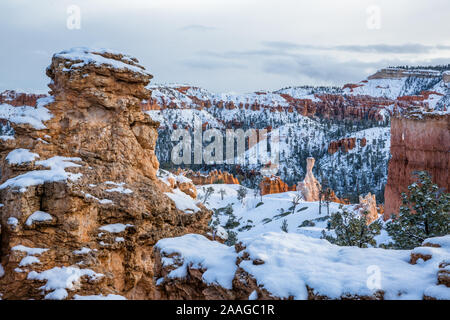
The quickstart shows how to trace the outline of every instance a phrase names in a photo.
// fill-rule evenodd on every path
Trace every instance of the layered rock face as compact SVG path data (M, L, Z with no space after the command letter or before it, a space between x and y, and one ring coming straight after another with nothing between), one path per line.
M190 170L186 171L179 170L178 173L182 173L188 178L192 180L195 185L201 185L221 183L222 184L239 184L239 180L228 172L219 170L213 170L207 173L208 174L203 174L199 172L195 172Z
M211 108L221 110L232 110L236 109L258 111L281 112L298 113L305 116L313 117L317 116L325 118L340 119L368 119L380 121L383 118L380 112L385 107L394 103L394 100L382 97L373 97L365 95L360 95L356 96L333 93L318 93L304 97L294 96L285 92L256 92L247 96L239 97L229 97L215 96L196 87L176 86L174 87L158 87L152 88L153 91L152 98L143 101L142 106L144 110L185 109L207 110ZM236 127L235 123L232 127Z
M300 191L304 197L305 201L319 201L319 193L321 188L320 184L312 172L315 163L315 159L310 156L307 160L306 174L304 180L298 183L297 187L297 191Z
M380 70L374 74L368 77L369 80L376 79L396 79L408 77L428 78L435 77L439 77L441 72L430 70L412 70L397 68L386 68Z
M290 191L295 191L296 189L296 185L290 186L287 185L280 177L276 176L271 176L273 177L264 177L261 181L259 185L259 187L261 191L261 195L272 194L280 193Z
M340 150L347 153L348 151L353 149L356 145L356 138L352 137L348 138L344 138L339 140L329 142L328 151L329 154L333 154ZM359 140L359 145L362 147L366 146L367 142L367 138L363 138Z
M7 104L15 106L36 106L36 104L37 100L46 96L47 95L41 94L35 94L29 93L17 92L13 90L7 90L1 93L0 94L0 104Z
M401 204L401 193L407 191L407 187L414 181L413 172L425 170L432 175L432 181L448 191L450 186L449 174L450 154L450 117L448 114L430 113L421 113L418 117L408 116L391 118L391 158L389 162L388 179L385 191L385 212L384 217L388 220L392 213L397 213Z
M211 213L202 207L193 213L186 213L176 208L176 204L164 194L172 190L157 179L156 174L159 164L154 152L158 124L141 112L141 100L149 97L149 93L145 88L152 76L145 72L136 59L122 54L108 51L79 48L54 55L46 74L52 79L50 85L52 98L38 102L38 110L28 110L27 122L16 116L10 118L15 134L14 139L6 139L0 146L0 199L1 235L0 262L5 274L0 279L0 293L3 299L61 299L87 295L115 295L132 299L155 298L154 263L151 257L152 247L159 239L192 232L205 234Z

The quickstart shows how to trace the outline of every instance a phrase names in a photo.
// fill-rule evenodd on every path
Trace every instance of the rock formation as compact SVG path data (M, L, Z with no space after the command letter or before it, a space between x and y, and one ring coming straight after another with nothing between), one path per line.
M356 209L358 209L361 214L365 212L367 213L366 219L368 224L369 224L374 221L378 218L378 212L376 200L376 197L369 192L366 196L359 196L359 203L356 207Z
M259 185L259 187L261 191L261 195L272 194L280 193L290 191L296 191L296 185L290 186L287 185L280 177L276 176L271 176L273 177L264 177L261 181Z
M265 233L238 243L232 248L198 235L187 235L176 238L164 239L158 242L154 249L155 275L158 279L157 292L159 298L168 299L233 299L244 300L249 299L268 300L291 299L325 300L334 299L378 300L389 299L447 299L450 286L450 279L448 270L449 236L427 239L421 246L410 251L389 250L378 248L367 249L354 247L343 247L330 244L324 240L316 239L293 233ZM366 286L368 265L376 261L377 267L383 270L389 285L379 288ZM339 273L330 273L329 270L339 270ZM434 277L423 277L427 274L434 274ZM417 281L415 286L411 286L411 281ZM422 259L421 264L416 264L418 259ZM409 258L411 263L405 263Z
M344 152L348 152L348 151L353 149L356 145L356 138L344 138L339 140L330 142L328 148L328 152L329 154L333 154L339 150L341 150Z
M380 70L374 74L368 77L369 80L376 79L396 79L408 77L428 78L435 77L440 77L440 71L414 69L410 70L401 68L385 68Z
M169 172L165 171L165 176L163 179L169 186L172 190L177 188L194 199L198 198L197 197L197 190L192 180L184 176L183 173L179 174L176 175ZM180 170L178 170L178 172L183 172ZM160 174L163 170L160 170Z
M152 76L146 73L135 58L111 51L77 48L54 55L46 73L50 78L51 97L37 102L37 108L21 109L16 112L13 107L5 111L18 116L10 117L15 136L0 143L0 214L1 232L0 263L5 274L0 279L0 294L3 299L57 299L72 298L76 295L118 295L132 299L155 298L154 263L151 257L152 247L161 238L176 236L191 232L206 233L211 213L200 205L191 213L184 213L165 193L170 195L170 188L156 178L156 172L159 165L154 152L158 124L141 111L141 100L149 98L149 92L145 88Z
M412 175L414 171L420 171L424 170L431 174L433 182L444 188L448 191L450 186L449 168L450 162L450 118L449 114L431 113L422 112L415 116L411 115L398 116L391 119L391 146L390 151L392 156L389 162L388 175L388 179L385 191L385 212L384 217L388 220L392 213L397 213L401 204L401 193L407 191L407 187L414 181L415 177Z
M321 188L320 184L312 172L313 166L314 168L315 159L311 157L308 157L307 160L306 173L305 177L303 181L298 183L297 187L297 191L301 192L306 202L307 201L319 201L319 195Z
M36 104L37 100L46 96L47 95L41 94L25 93L21 92L17 92L13 90L7 90L1 93L0 94L0 104L7 104L15 106L36 106Z
M199 172L195 172L191 170L184 171L180 169L177 172L177 174L182 174L188 178L192 180L195 185L201 185L221 183L222 184L239 184L239 180L231 174L225 171L217 170L213 170L205 174Z
M199 110L212 108L233 110L231 109L249 109L253 111L268 110L271 112L296 112L305 116L339 119L368 119L380 121L384 119L380 112L387 106L392 105L395 101L387 98L356 95L358 96L327 93L318 93L314 94L314 99L308 98L297 98L285 93L276 94L276 102L268 98L263 98L269 95L274 95L274 93L260 92L255 93L248 97L243 97L244 101L238 103L231 100L218 100L219 96L211 96L201 88L193 87L158 87L152 88L156 93L149 99L143 101L142 106L144 110L185 109L195 109ZM202 92L202 97L200 98L193 92ZM276 103L281 100L283 106ZM255 96L261 98L256 100ZM235 123L232 127L236 128Z

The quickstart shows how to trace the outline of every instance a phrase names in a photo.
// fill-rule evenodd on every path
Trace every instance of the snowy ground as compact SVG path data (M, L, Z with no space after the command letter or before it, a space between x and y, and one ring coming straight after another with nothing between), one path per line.
M390 250L375 248L340 247L321 239L316 239L300 234L280 232L270 232L242 239L245 249L239 253L233 253L230 247L210 240L202 236L190 234L179 237L160 240L156 246L164 255L177 254L177 267L167 277L183 279L187 273L187 267L204 270L203 281L208 284L217 284L225 288L231 288L233 275L236 269L236 258L246 252L249 258L240 262L239 266L255 278L259 287L263 288L273 295L281 298L308 299L308 286L315 293L335 300L341 297L370 296L382 291L385 300L422 299L424 295L432 296L438 299L450 299L450 288L436 284L438 264L450 255L449 236L436 238L443 248L419 247L414 250L430 252L433 257L425 262L420 258L417 264L409 264L411 250ZM163 258L165 266L175 264L170 258ZM164 282L165 278L158 279L158 285ZM255 259L263 262L254 264Z
M326 230L328 217L326 205L323 202L321 214L319 211L319 202L307 202L302 199L296 207L295 212L292 211L293 201L300 194L294 191L260 196L255 193L255 190L243 187L247 190L247 195L242 201L238 200L238 196L237 192L241 185L213 184L211 185L197 186L198 193L198 197L203 203L206 190L210 187L214 189L214 192L204 204L208 208L214 211L213 220L218 220L220 226L225 227L227 230L235 232L238 240L251 237L255 237L267 232L281 232L281 228L285 219L289 233L301 234L316 238L320 238L322 234L322 230ZM331 202L329 206L329 213L331 214L339 210L340 204ZM382 242L389 240L384 232L377 238ZM230 219L239 222L236 226L228 229L226 224L231 225ZM228 214L225 208L230 205L232 209L232 215ZM345 205L346 208L353 211L354 205ZM224 190L222 200L221 190Z

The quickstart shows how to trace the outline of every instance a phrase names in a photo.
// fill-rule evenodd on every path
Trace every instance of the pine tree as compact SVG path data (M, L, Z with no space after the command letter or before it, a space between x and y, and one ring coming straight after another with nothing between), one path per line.
M327 229L329 230L333 229L336 235L337 236L330 235L323 231L322 232L322 238L340 246L357 246L361 248L365 248L369 245L376 246L376 242L374 238L376 235L380 234L381 228L381 224L378 220L368 225L366 224L366 212L362 215L355 215L355 213L349 211L341 205L339 211L331 215Z
M411 249L420 245L427 238L448 235L450 232L450 194L445 192L432 182L430 175L424 171L414 173L419 179L408 187L408 193L402 193L402 205L400 208L398 216L393 216L392 220L388 221L386 228L389 234L394 241L391 246L395 248L406 249Z
M237 197L240 202L243 203L243 201L245 198L247 194L247 189L245 187L241 186L240 186L237 192Z
M288 233L288 224L286 219L284 219L281 226L281 230L284 232Z

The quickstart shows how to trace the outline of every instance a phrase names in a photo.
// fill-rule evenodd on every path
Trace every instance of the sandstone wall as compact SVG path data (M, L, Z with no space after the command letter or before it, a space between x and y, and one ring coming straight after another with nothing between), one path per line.
M414 171L425 170L429 172L432 176L433 181L448 191L450 184L449 175L450 153L450 115L445 115L441 116L435 115L423 115L422 119L418 119L403 117L396 117L391 119L391 158L389 162L388 175L388 179L385 191L385 218L388 219L392 213L397 213L401 202L401 192L407 191L407 187L414 181L412 174Z

